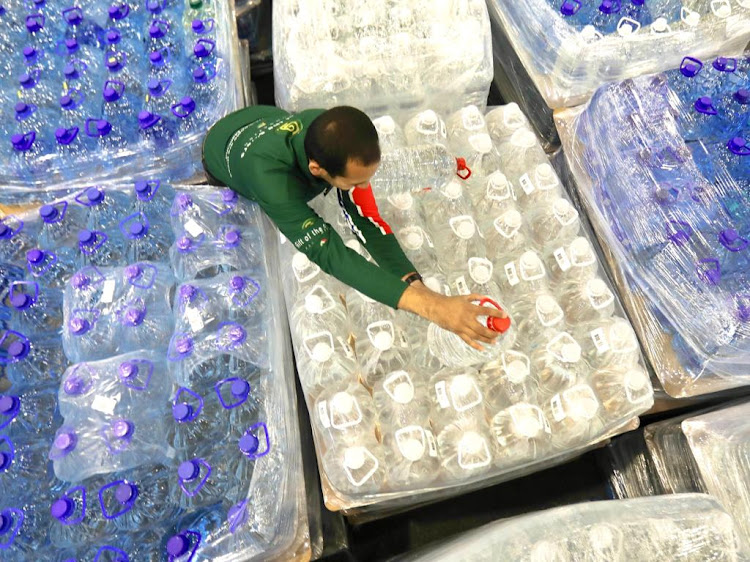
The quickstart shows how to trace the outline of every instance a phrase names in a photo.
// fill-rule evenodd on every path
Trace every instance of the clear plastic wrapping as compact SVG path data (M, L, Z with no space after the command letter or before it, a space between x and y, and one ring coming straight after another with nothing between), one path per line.
M104 180L161 168L164 179L189 180L200 171L200 142L208 125L242 105L234 7L231 2L197 1L130 3L107 4L91 0L75 4L55 1L39 7L18 2L7 5L0 26L2 41L3 78L0 82L0 113L3 117L0 181L26 191L47 188L61 182L86 178Z
M404 561L517 561L532 562L544 560L567 561L589 560L690 561L719 560L728 562L742 559L737 547L738 531L731 517L714 498L698 493L625 500L592 502L562 507L495 522L463 535L442 545L397 559Z
M338 105L354 105L374 116L412 112L419 109L433 108L441 112L450 112L470 103L484 108L492 76L491 39L486 4L480 0L456 2L406 2L398 0L365 4L353 1L318 1L284 0L273 4L273 36L275 91L277 105L291 111Z
M559 1L538 0L510 3L493 0L487 3L491 19L501 25L525 69L550 108L572 107L585 101L602 84L664 70L678 65L685 53L705 58L743 47L750 37L750 9L746 2L725 0L686 2L586 2L575 0Z
M485 117L472 105L445 117L429 111L390 122L388 142L397 150L410 138L412 146L442 145L465 160L468 167L449 180L416 190L410 175L402 193L378 192L377 175L373 182L381 214L432 290L453 295L476 293L490 297L482 304L505 308L512 319L496 345L480 353L465 346L456 336L418 317L386 307L331 278L290 245L282 243L282 262L290 266L283 282L300 378L311 417L326 504L331 509L367 515L445 496L524 474L557 463L632 425L633 418L652 407L653 394L634 333L624 315L575 209L564 195L561 183L517 104L496 108ZM312 206L336 229L352 250L372 259L344 221L335 197L314 199ZM387 186L399 184L392 176Z
M747 156L743 146L748 133L746 122L746 89L750 82L748 59L745 55L703 61L690 57L665 74L647 76L602 88L586 106L559 112L556 117L568 162L582 202L605 249L620 269L619 283L650 361L666 392L675 397L693 396L748 384L748 260L746 220Z
M281 288L272 282L279 267L274 229L255 206L214 188L175 186L155 180L103 185L48 200L46 205L3 217L1 225L12 225L0 242L0 369L3 391L0 402L0 545L3 560L48 559L64 552L67 557L91 558L118 555L121 560L174 559L248 560L309 559L311 554L291 351L287 342ZM225 256L196 280L171 271L168 243L155 247L148 234L161 228L173 235L187 231L198 237L230 225L250 236L258 253L251 267ZM63 352L61 333L70 341L95 333L98 323L120 326L110 336L64 347L85 362L73 363ZM88 228L109 236L95 251L87 252ZM152 260L129 263L133 244L137 250L153 249ZM61 303L56 307L39 308L43 297ZM132 215L137 215L136 227L125 219ZM111 251L119 246L129 248L124 254ZM102 262L89 262L101 253Z

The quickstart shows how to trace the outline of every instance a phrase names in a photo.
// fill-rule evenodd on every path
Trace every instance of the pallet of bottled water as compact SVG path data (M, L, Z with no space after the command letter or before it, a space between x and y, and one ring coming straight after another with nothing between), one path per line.
M0 182L33 190L76 178L117 178L126 174L166 168L161 177L188 179L198 171L201 138L210 124L240 106L238 59L231 3L209 0L157 0L121 1L87 0L79 3L62 0L11 0L0 8L0 114L2 118L0 150Z
M484 0L466 0L455 2L388 0L364 3L353 0L279 0L273 4L273 35L275 88L277 105L291 111L340 105L353 105L372 115L396 114L430 107L449 113L469 103L485 107L493 72L491 39L488 13Z
M637 560L641 562L660 562L666 560L678 562L701 562L709 560L732 562L744 559L737 547L739 530L732 518L713 497L703 494L679 494L670 496L611 501L600 501L571 505L494 522L424 551L398 558L402 562L576 562L580 561L605 562Z
M335 281L287 243L282 245L283 262L291 265L285 288L298 369L312 421L328 507L336 509L370 505L430 493L448 495L460 486L479 486L527 473L564 459L616 432L653 404L652 388L642 360L636 335L621 309L577 213L518 106L500 106L485 116L473 105L444 118L432 111L418 113L400 125L389 117L376 118L384 158L372 183L384 219L389 223L406 254L432 290L449 295L486 294L486 306L500 306L510 314L510 326L498 339L498 343L480 352L468 347L455 335L406 312L392 310ZM334 195L312 203L352 249L372 259L348 227ZM458 174L455 155L463 159Z
M621 444L618 439L610 446L612 473L610 479L616 483L615 489L619 497L631 497L635 494L696 492L712 494L735 520L739 534L741 550L745 557L750 556L750 471L746 461L750 447L750 403L745 401L732 405L725 405L663 421L645 427L639 442ZM632 463L643 465L644 469L636 472L625 470ZM653 484L642 486L644 480ZM646 462L636 460L642 456Z
M586 107L559 113L558 122L568 163L578 184L578 190L597 231L618 264L647 298L657 322L644 322L642 341L666 392L675 397L692 396L750 384L750 213L750 60L746 55L702 59L687 56L676 68L661 74L651 75L601 88Z
M155 180L87 187L29 211L0 218L0 387L5 389L0 396L0 558L4 561L81 559L141 562L145 560L266 560L310 553L290 351L285 343L281 293L271 282L277 269L276 250L267 258L262 248L275 240L258 209L227 189L177 187Z
M518 57L547 104L553 108L572 107L586 101L600 85L610 82L662 71L678 65L685 53L706 57L741 48L750 40L750 4L745 0L703 0L691 1L671 0L534 0L527 2L505 2L494 0L488 2L490 17L504 29Z

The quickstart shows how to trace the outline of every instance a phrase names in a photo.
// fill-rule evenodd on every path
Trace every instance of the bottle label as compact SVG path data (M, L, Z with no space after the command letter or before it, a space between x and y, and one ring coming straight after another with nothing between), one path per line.
M598 328L591 331L590 334L592 340L597 350L598 354L604 353L610 350L610 346L608 342L603 328Z
M401 348L406 349L408 348L408 342L404 333L402 330L398 330L398 335L399 341Z
M104 282L101 299L101 303L111 303L114 298L114 294L116 283L114 279L109 279Z
M526 195L530 195L535 189L535 187L528 174L528 173L523 175L519 178L519 182L523 190Z
M194 219L190 219L185 223L184 227L185 231L193 237L196 238L204 234L204 230L202 228Z
M455 282L455 286L458 294L461 295L466 295L471 294L467 284L464 276L460 276Z
M92 409L111 416L114 412L114 410L118 402L117 400L101 395L99 395L94 398L91 405Z
M448 397L446 389L446 385L445 381L441 381L435 384L435 389L436 395L440 408L446 408L450 407L450 403Z
M515 263L511 262L506 264L504 268L507 279L510 285L513 286L517 285L520 281L516 270Z
M344 337L338 336L337 340L340 344L347 358L352 359L354 358L354 352L352 348L343 338Z
M201 331L204 327L204 323L198 310L194 308L191 308L186 311L186 317L192 331L197 332Z
M561 398L559 394L557 394L551 399L550 404L554 420L558 422L566 418Z
M433 433L429 429L425 429L425 433L428 445L429 456L435 458L433 457L437 457L438 452L437 451L437 446L435 437Z
M571 267L571 263L564 248L559 246L553 253L556 261L561 271L565 272Z
M330 419L328 413L327 405L327 401L323 401L318 404L317 408L318 412L318 416L320 420L322 426L327 429L331 427Z

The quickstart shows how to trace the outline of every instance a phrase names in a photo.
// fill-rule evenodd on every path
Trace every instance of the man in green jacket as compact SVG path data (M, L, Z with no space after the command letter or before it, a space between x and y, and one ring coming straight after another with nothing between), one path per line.
M457 334L469 345L482 350L480 343L492 343L497 334L479 323L477 316L506 317L504 312L472 304L483 297L478 295L448 297L428 289L401 249L388 224L380 216L369 184L380 163L380 151L376 129L368 117L356 108L342 106L327 110L310 109L294 114L270 106L254 106L237 111L220 120L209 130L203 144L203 164L211 184L227 186L258 204L293 245L324 271L369 297L389 306L415 313ZM334 187L342 211L350 227L379 265L373 264L345 245L335 230L309 207L308 202L321 194L326 195Z

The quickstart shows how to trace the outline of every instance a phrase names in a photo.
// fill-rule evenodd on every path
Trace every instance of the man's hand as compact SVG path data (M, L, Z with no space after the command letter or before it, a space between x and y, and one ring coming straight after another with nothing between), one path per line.
M481 295L473 294L462 296L448 297L434 292L423 286L419 287L416 283L406 289L399 302L399 308L415 313L445 329L454 332L468 345L480 351L484 349L481 343L492 344L499 333L489 329L478 321L478 316L488 316L500 318L507 318L507 312L491 307L479 306L475 303L485 297Z

